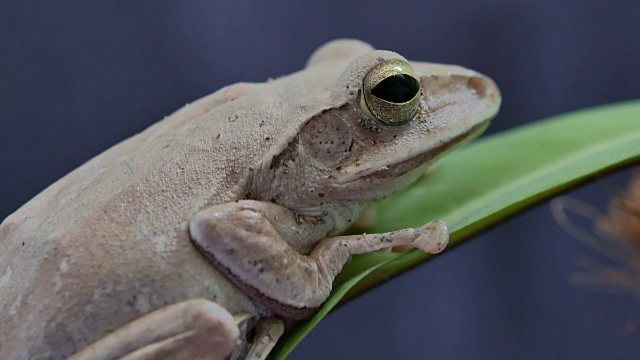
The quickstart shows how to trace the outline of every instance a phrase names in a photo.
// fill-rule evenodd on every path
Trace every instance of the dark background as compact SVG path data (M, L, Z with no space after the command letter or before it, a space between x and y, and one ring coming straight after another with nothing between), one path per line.
M502 111L488 132L495 132L569 110L640 97L640 1L462 1L385 2L373 1L261 2L228 1L44 2L1 1L0 9L0 220L55 180L118 141L139 131L186 103L236 81L260 81L300 69L313 49L336 36L361 38L382 49L394 50L410 59L461 64L490 75L500 86L504 97ZM371 292L331 315L298 348L291 359L330 358L360 359L409 358L452 359L632 359L640 352L640 304L631 296L603 293L568 282L579 255L598 256L567 234L553 221L547 204L542 204L484 235ZM612 189L625 185L628 170L576 191L571 195L603 208Z

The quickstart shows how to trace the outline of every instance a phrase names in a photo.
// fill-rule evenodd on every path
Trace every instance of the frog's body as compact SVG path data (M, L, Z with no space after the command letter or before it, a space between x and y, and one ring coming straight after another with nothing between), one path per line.
M112 333L113 344L96 346L92 353L107 357L104 348L122 348L123 337L116 330L150 312L192 299L210 299L232 314L247 314L255 319L268 315L288 316L318 305L326 295L307 295L307 290L296 291L297 284L277 285L283 277L283 270L267 268L264 278L235 258L215 257L217 250L208 248L209 232L233 238L237 229L249 229L242 218L226 220L232 230L210 230L195 215L210 208L217 211L200 216L222 220L228 208L260 202L258 211L268 214L278 233L285 233L307 218L304 238L285 242L300 254L307 255L319 240L343 231L357 216L363 205L412 181L425 166L411 163L411 169L391 165L384 176L376 176L385 156L402 151L402 161L417 159L426 164L445 148L424 157L425 149L416 150L414 137L395 130L400 143L378 138L378 151L368 155L366 147L372 140L353 135L352 122L343 123L354 113L363 75L375 62L393 55L387 52L353 66L353 59L372 50L367 45L353 40L331 44L315 54L306 70L263 84L237 84L222 89L182 109L139 134L111 148L50 186L2 222L0 230L0 359L66 358ZM488 119L496 113L500 96L488 78L483 78L482 103L460 107L465 114ZM478 74L462 68L412 62L417 73L429 73L435 83L450 75L479 78ZM309 140L333 126L339 131L319 140L337 141L325 150L340 150L344 154L361 149L347 167L342 163L344 157L327 159L322 146ZM431 150L460 140L472 130L477 133L489 121L478 121L445 138L434 138ZM250 244L229 250L242 259L253 256L268 263L264 250ZM470 92L445 98L434 97L422 105L444 113L448 104L462 96L476 96ZM393 175L399 184L378 189L364 188L366 184L376 184ZM435 92L469 85L466 77L460 84L449 81L433 88ZM439 120L434 117L423 129L438 134ZM128 334L132 349L147 346ZM295 214L297 221L279 222L288 212ZM301 161L304 147L316 160ZM316 127L310 120L329 116ZM235 355L244 354L244 340ZM323 154L314 154L311 150L323 149ZM233 244L244 243L242 237ZM117 355L134 353L128 350Z

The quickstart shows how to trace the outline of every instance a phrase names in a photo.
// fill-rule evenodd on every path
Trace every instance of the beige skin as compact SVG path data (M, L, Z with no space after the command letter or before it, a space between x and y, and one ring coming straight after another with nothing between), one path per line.
M260 84L239 83L224 88L185 107L141 133L118 144L60 179L3 221L0 236L0 359L79 359L185 359L264 358L282 332L282 320L308 317L329 295L332 281L352 255L407 244L432 253L442 251L448 239L446 226L437 220L422 227L383 234L337 236L359 217L362 207L413 182L439 155L481 132L498 110L501 95L493 82L479 73L455 66L410 62L421 84L419 111L414 119L401 126L382 124L361 107L362 78L380 61L403 58L392 52L374 51L370 46L352 39L328 43L314 53L303 71ZM257 324L252 345L246 339L246 332Z

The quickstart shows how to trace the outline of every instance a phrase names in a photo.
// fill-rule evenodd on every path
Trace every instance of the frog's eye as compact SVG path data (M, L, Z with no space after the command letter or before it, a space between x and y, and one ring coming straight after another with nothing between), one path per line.
M363 84L361 103L361 110L365 113L387 125L400 125L408 122L415 116L420 102L420 86L412 68L405 60L388 60L377 65L368 72L364 79Z

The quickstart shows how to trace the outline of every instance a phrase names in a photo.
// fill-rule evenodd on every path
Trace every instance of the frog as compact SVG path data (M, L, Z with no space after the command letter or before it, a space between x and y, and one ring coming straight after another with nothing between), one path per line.
M230 85L187 105L157 123L101 153L48 187L4 220L0 228L0 359L264 359L285 330L315 313L331 293L333 280L352 256L406 245L433 254L441 252L449 242L446 224L438 219L420 227L378 234L340 235L374 202L411 185L444 154L481 134L498 112L502 96L491 78L461 66L411 61L394 52L377 49L356 39L337 39L315 49L302 70L260 83L242 82Z

